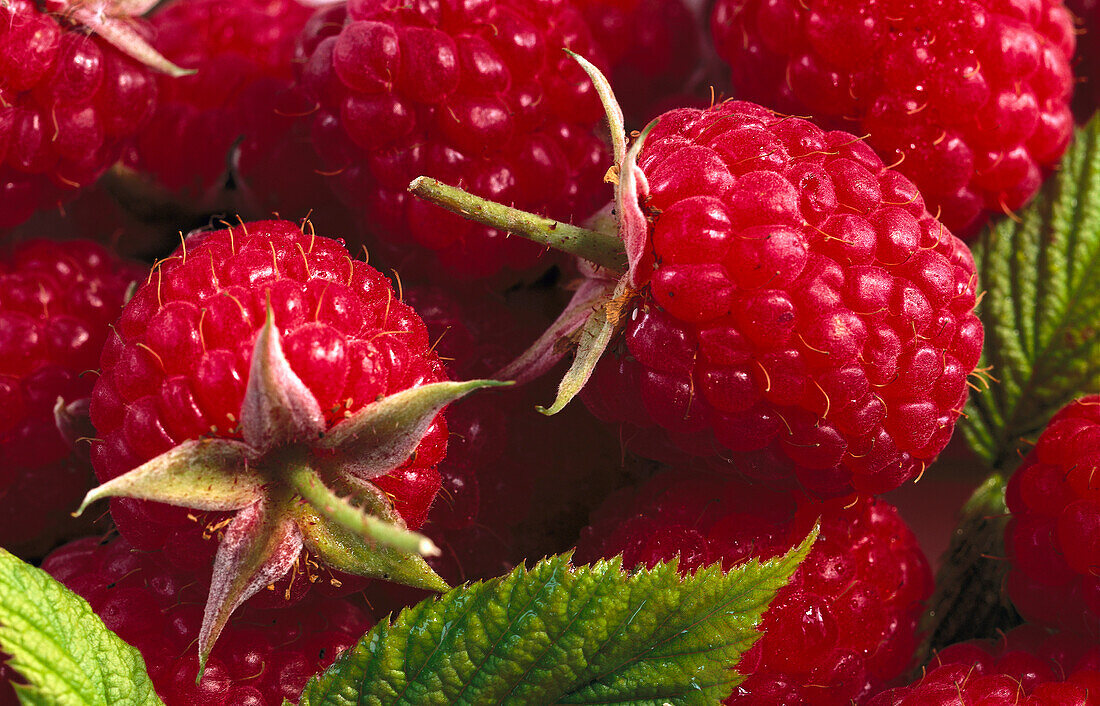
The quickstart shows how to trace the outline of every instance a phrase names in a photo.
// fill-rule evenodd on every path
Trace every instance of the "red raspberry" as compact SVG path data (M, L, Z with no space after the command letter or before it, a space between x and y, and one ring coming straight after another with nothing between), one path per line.
M43 13L32 0L8 0L0 5L0 161L0 227L12 227L28 219L35 210L52 207L74 196L77 190L94 182L119 157L123 140L133 135L149 118L156 103L157 87L151 70L134 61L95 35L90 35L61 16Z
M216 548L215 581L207 607L212 633L199 650L216 639L217 619L270 583L278 589L260 594L275 602L294 603L319 579L317 564L434 587L441 583L406 563L379 568L391 555L362 557L374 544L349 545L358 533L323 513L334 501L303 503L303 486L293 480L304 471L373 514L401 526L420 527L441 484L436 466L445 454L447 429L437 405L396 427L404 432L397 445L363 448L359 438L378 438L355 424L390 395L445 380L441 363L429 347L426 329L412 308L396 299L388 281L377 270L350 258L341 242L307 233L286 221L268 221L191 235L173 256L160 263L128 302L102 354L102 373L94 388L90 414L102 440L93 447L93 462L100 481L118 480L93 491L85 502L114 494L111 512L122 534L138 550L163 552L163 559L178 569L206 575ZM200 468L213 467L220 485L197 480L185 498L171 488L172 478L197 466L171 460L179 453L205 454ZM167 486L140 475L162 463ZM247 578L247 589L226 588L226 576ZM169 499L178 507L128 498ZM346 577L332 581L344 592L352 588ZM236 515L185 510L236 510Z
M95 377L87 372L97 368L99 355L111 324L121 311L124 295L131 282L146 277L147 269L118 258L91 241L52 242L38 239L14 246L0 258L0 459L0 515L0 546L23 553L45 552L64 534L76 527L70 515L94 480L84 447L75 451L59 432L53 409L60 397L68 405L88 400Z
M972 640L947 647L935 656L920 679L911 685L887 690L878 694L868 702L866 706L920 706L958 704L981 704L985 706L1082 706L1100 704L1100 649L1089 642L1058 635L1051 635L1034 626L1026 625L1013 630L996 640Z
M681 0L574 0L574 4L581 10L611 69L610 80L626 114L639 125L663 111L658 108L672 97L682 98L700 69L702 40L695 16Z
M952 231L967 238L976 234L989 213L1020 209L1038 190L1044 169L1053 169L1072 137L1073 119L1068 106L1073 86L1071 63L1075 42L1072 19L1060 0L1005 2L998 0L847 0L718 0L712 14L712 30L719 54L730 63L738 94L787 113L810 114L822 123L870 134L870 145L918 186L929 206Z
M736 667L746 677L725 704L845 704L862 699L900 676L911 663L918 641L917 622L932 588L932 573L915 537L890 504L866 498L846 508L840 502L806 503L790 493L775 492L753 485L686 471L666 471L634 490L619 491L604 502L577 544L577 563L622 553L624 567L651 566L679 555L681 571L689 571L720 561L726 570L752 557L767 559L783 553L802 541L820 514L821 536L788 585L779 591L761 622L763 634Z
M161 567L150 555L136 551L121 537L105 545L92 537L67 544L46 558L43 568L87 601L109 628L140 651L157 692L167 706L201 705L206 706L279 706L285 698L296 703L309 676L328 667L342 651L354 645L373 623L362 609L350 601L330 599L306 601L283 611L246 608L234 616L212 653L201 682L195 684L196 657L190 652L200 627L204 586L187 573Z
M1006 493L1008 506L1013 516L1006 529L1005 542L1011 562L1007 585L1009 595L1019 611L1028 621L1068 631L1100 635L1100 578L1096 569L1100 564L1100 479L1093 478L1100 465L1100 394L1077 399L1055 415L1041 435L1036 445L1010 480Z
M427 174L486 196L558 218L585 218L607 198L603 144L592 134L602 115L591 83L562 47L592 56L592 38L578 11L562 0L465 1L452 3L365 2L360 0L320 10L302 35L302 84L319 103L313 118L314 143L346 202L363 213L362 220L379 240L373 246L406 273L411 265L466 279L491 277L505 267L515 270L531 269L545 249L469 222L410 197L405 191L412 177Z
M696 455L722 468L763 480L798 481L815 497L885 492L918 475L947 444L967 395L966 379L979 358L983 328L973 312L977 278L970 251L926 211L920 193L906 177L886 167L865 143L845 132L824 132L805 120L780 116L750 103L728 102L705 111L685 109L665 113L646 141L638 162L648 181L649 224L641 266L631 270L645 285L624 313L627 320L618 355L604 355L582 395L598 418L623 423L626 445L644 456L670 461Z
M223 186L233 144L241 138L252 113L268 106L258 106L253 96L258 82L289 85L293 79L292 62L295 38L313 11L294 0L176 0L151 15L156 48L175 64L197 70L189 77L159 77L160 98L155 115L138 137L135 168L153 173L164 187L196 197Z

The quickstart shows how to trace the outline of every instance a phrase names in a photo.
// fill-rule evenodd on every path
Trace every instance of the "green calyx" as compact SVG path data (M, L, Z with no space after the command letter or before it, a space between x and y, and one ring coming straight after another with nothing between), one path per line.
M267 320L257 336L240 418L242 439L191 439L88 492L77 514L99 499L110 497L145 499L199 510L235 513L219 543L199 643L200 665L204 663L222 628L238 605L289 573L305 548L332 569L438 591L449 588L423 559L440 552L430 539L407 528L388 497L372 481L395 470L410 458L441 408L474 390L508 384L490 380L433 383L406 390L368 405L328 429L314 395L289 366L269 307Z

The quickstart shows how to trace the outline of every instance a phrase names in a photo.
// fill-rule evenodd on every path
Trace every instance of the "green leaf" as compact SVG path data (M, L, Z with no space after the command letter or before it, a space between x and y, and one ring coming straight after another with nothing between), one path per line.
M530 570L520 567L505 577L458 588L405 610L394 620L380 622L324 674L313 678L304 690L299 706L502 704L596 704L611 705L716 704L729 695L742 678L733 669L742 654L755 643L759 618L811 548L817 530L787 555L764 562L751 561L724 574L717 564L682 578L675 561L632 573L623 572L619 558L573 569L568 554L542 560Z
M141 655L106 627L85 601L41 570L24 563L0 548L0 650L12 656L8 663L27 680L28 685L15 685L21 701L25 705L58 706L129 706L161 704L147 675Z
M1100 119L1096 118L1079 130L1057 173L1047 180L1034 202L1020 213L1018 221L1006 220L988 229L975 249L981 286L986 290L978 311L985 328L984 354L978 366L991 366L990 374L996 379L989 390L971 395L961 427L971 448L999 471L1015 466L1020 438L1036 436L1055 412L1071 400L1100 386L1100 261Z
M1019 624L1021 619L1002 590L1008 569L1004 539L1005 528L1009 519L1005 498L1006 479L1000 473L993 473L972 495L960 513L960 521L936 578L936 588L922 625L922 631L926 635L921 662L933 651L969 639L993 637Z

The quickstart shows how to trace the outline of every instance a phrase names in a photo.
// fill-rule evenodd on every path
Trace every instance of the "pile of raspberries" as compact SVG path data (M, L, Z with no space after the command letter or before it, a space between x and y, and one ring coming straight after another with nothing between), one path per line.
M1078 398L1054 417L1008 485L1007 594L1027 624L995 639L956 644L919 661L943 520L943 489L977 483L954 436L983 346L977 273L968 243L1030 202L1100 102L1100 6L1092 0L166 0L141 17L119 0L94 15L75 0L0 1L0 514L0 546L39 566L86 600L107 626L140 651L165 704L283 704L383 617L449 585L499 576L520 564L572 549L575 566L621 554L625 569L678 559L680 572L783 555L819 526L817 544L762 618L760 638L735 667L745 677L725 704L1100 704L1100 485L1100 396ZM288 476L303 466L398 533L418 532L435 551L407 572L376 572L326 551ZM421 175L506 206L603 234L628 264L620 272L582 248L568 254L441 208L408 191ZM588 290L621 275L609 339L571 405L548 417L535 408L552 400L580 339L552 337ZM499 379L523 383L448 399L406 421L405 434L368 451L343 432L374 409L456 381ZM252 489L231 501L199 486L136 498L123 487L151 463L174 469L198 448L218 448L218 476ZM245 571L226 548L251 539L261 516L281 534L238 602L226 598L224 575ZM609 81L622 114L609 122L601 83L564 49L583 57ZM0 704L14 703L19 675L0 662ZM545 362L507 374L542 340ZM643 146L624 157L615 133L622 128ZM931 494L897 490L922 478Z

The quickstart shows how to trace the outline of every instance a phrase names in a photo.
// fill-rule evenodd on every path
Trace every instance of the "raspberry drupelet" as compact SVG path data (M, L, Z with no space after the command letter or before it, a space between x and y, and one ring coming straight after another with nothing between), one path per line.
M411 178L425 173L490 198L559 218L584 219L607 199L603 145L593 133L601 118L599 102L587 77L561 49L567 47L590 56L596 47L582 17L571 4L557 0L466 0L451 3L351 2L320 9L302 34L302 85L317 102L311 118L315 145L341 196L361 213L361 220L374 238L370 249L399 268L405 277L425 273L468 280L492 277L506 268L514 272L534 268L545 249L490 228L475 225L410 197L405 190Z
M1025 619L1031 622L1066 631L1100 636L1100 579L1096 573L1100 562L1100 481L1094 477L1100 465L1100 396L1093 395L1073 401L1054 416L1040 436L1035 446L1009 481L1005 496L1012 516L1005 533L1005 542L1011 563L1007 581L1008 595Z
M55 417L55 405L80 408L85 418L100 353L112 322L119 316L128 286L147 275L147 268L118 258L92 241L53 242L33 239L8 247L0 258L0 459L0 513L6 518L0 525L0 546L22 554L48 551L59 538L76 527L70 515L94 480L85 442L63 437Z
M918 186L930 208L956 235L973 238L991 213L1018 210L1037 192L1045 171L1053 169L1072 138L1073 118L1069 107L1074 82L1071 62L1075 46L1073 21L1061 0L998 1L880 0L717 0L710 20L717 51L730 64L737 95L790 114L809 115L821 124L865 134L878 153Z
M813 503L799 496L713 475L677 469L663 472L636 489L625 489L610 496L592 516L592 524L583 531L574 560L579 563L622 553L625 570L641 564L649 566L678 556L682 572L719 562L727 569L751 558L771 559L799 544L820 516L820 537L786 587L780 589L761 621L762 635L735 668L746 677L725 704L856 704L899 677L911 664L919 638L916 625L932 588L931 570L913 534L890 505L881 500L862 500L845 508L842 502Z

